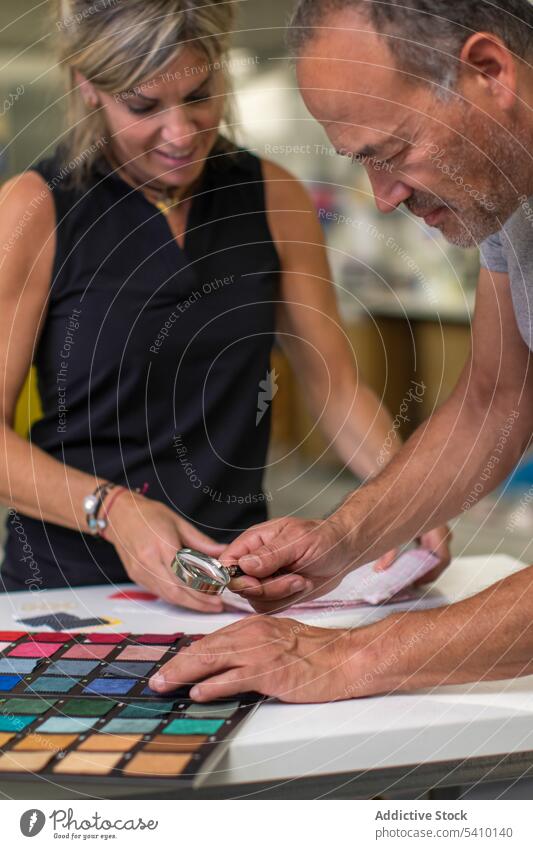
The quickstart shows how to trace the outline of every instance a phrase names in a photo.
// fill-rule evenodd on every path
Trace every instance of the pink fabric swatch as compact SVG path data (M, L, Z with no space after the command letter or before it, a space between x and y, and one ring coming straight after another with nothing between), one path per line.
M165 646L143 645L137 646L133 645L125 647L116 658L118 660L147 660L158 661L169 649Z
M26 657L30 658L45 657L49 657L55 653L58 649L63 647L63 643L38 643L31 641L18 644L13 650L8 653L8 656L15 657Z
M68 649L62 656L62 658L79 659L96 659L101 660L105 658L116 648L112 645L84 644L78 644Z

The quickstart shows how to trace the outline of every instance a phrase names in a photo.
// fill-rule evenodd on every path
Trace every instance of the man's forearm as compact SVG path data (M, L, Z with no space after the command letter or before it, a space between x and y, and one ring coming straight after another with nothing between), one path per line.
M347 676L349 695L366 695L396 691L409 691L447 684L458 684L484 680L501 680L533 673L533 567L529 567L501 581L469 599L442 608L394 615L366 629L355 630L350 634L351 648L350 672Z
M434 527L445 523L462 511L468 509L505 479L520 457L531 433L530 415L506 403L492 401L490 408L467 399L459 390L447 403L419 428L378 477L350 495L332 517L346 535L353 538L351 548L357 555L354 566L377 557L394 547Z

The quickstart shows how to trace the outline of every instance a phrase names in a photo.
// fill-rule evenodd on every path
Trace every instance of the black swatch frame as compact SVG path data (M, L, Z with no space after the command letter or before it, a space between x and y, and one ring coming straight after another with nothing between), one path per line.
M231 718L221 719L222 724L214 734L207 735L190 732L195 736L208 737L195 752L182 752L190 755L190 760L184 772L174 776L133 776L120 772L130 760L152 739L162 734L166 726L175 719L192 719L184 713L194 703L188 696L190 687L183 687L164 695L141 693L147 686L148 678L139 678L128 694L118 696L84 692L84 688L96 678L102 678L102 673L125 648L134 645L143 649L157 644L153 641L142 643L143 634L129 634L119 643L87 643L87 634L80 632L63 641L53 657L39 658L33 672L21 676L21 681L8 692L0 692L0 706L12 698L37 699L46 702L53 699L55 703L19 732L5 732L15 735L6 744L0 747L0 755L12 751L17 743L29 734L37 733L46 720L55 716L65 717L61 707L73 699L108 700L114 703L112 709L102 717L97 717L94 726L82 732L63 732L76 734L76 740L53 756L44 769L34 773L0 771L0 781L34 782L40 778L61 787L85 784L99 784L105 786L170 788L198 786L224 754L231 737L237 729L255 710L264 698L254 693L247 693L210 703L222 707L227 702L239 702L239 707ZM119 718L122 709L130 703L144 702L153 705L174 700L174 709L161 716L159 724L152 732L141 735L141 739L121 757L109 775L69 774L54 773L54 766L89 736L96 733L113 718ZM68 693L38 693L31 690L31 683L42 676L46 666L60 660L69 649L80 644L107 645L112 649L104 659ZM167 645L165 654L155 663L150 675L178 653L180 649L203 636L182 634L173 644ZM11 660L6 653L21 643L39 642L40 632L28 632L11 642L8 649L0 652L0 659ZM46 644L53 641L51 632L47 632ZM206 713L202 720L219 719ZM179 740L179 735L169 735L169 739ZM152 715L147 715L147 719L157 719ZM127 664L126 660L119 662L121 666ZM119 732L125 735L136 732ZM161 634L163 640L169 635Z

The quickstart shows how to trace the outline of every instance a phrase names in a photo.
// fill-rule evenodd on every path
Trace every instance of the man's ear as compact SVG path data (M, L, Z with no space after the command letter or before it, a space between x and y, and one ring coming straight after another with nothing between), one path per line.
M517 94L517 60L501 39L491 33L477 32L468 38L463 46L460 57L465 72L474 75L474 80L477 85L483 88L485 92L496 98L501 109L507 110L514 105Z

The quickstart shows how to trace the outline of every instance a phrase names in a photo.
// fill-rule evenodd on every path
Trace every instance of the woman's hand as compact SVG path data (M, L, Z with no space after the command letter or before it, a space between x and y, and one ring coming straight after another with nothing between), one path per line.
M202 533L163 504L129 491L121 494L109 515L109 522L104 538L113 544L130 579L168 602L198 611L215 613L223 611L223 601L218 597L210 596L184 587L172 572L170 566L177 550L183 547L190 547L217 558L224 548Z
M191 692L191 697L198 702L204 702L245 692L253 691L291 703L329 702L354 697L352 668L354 649L351 644L350 632L312 627L294 620L255 616L239 621L195 642L162 667L150 681L150 687L160 693L169 692L181 686L198 682Z

